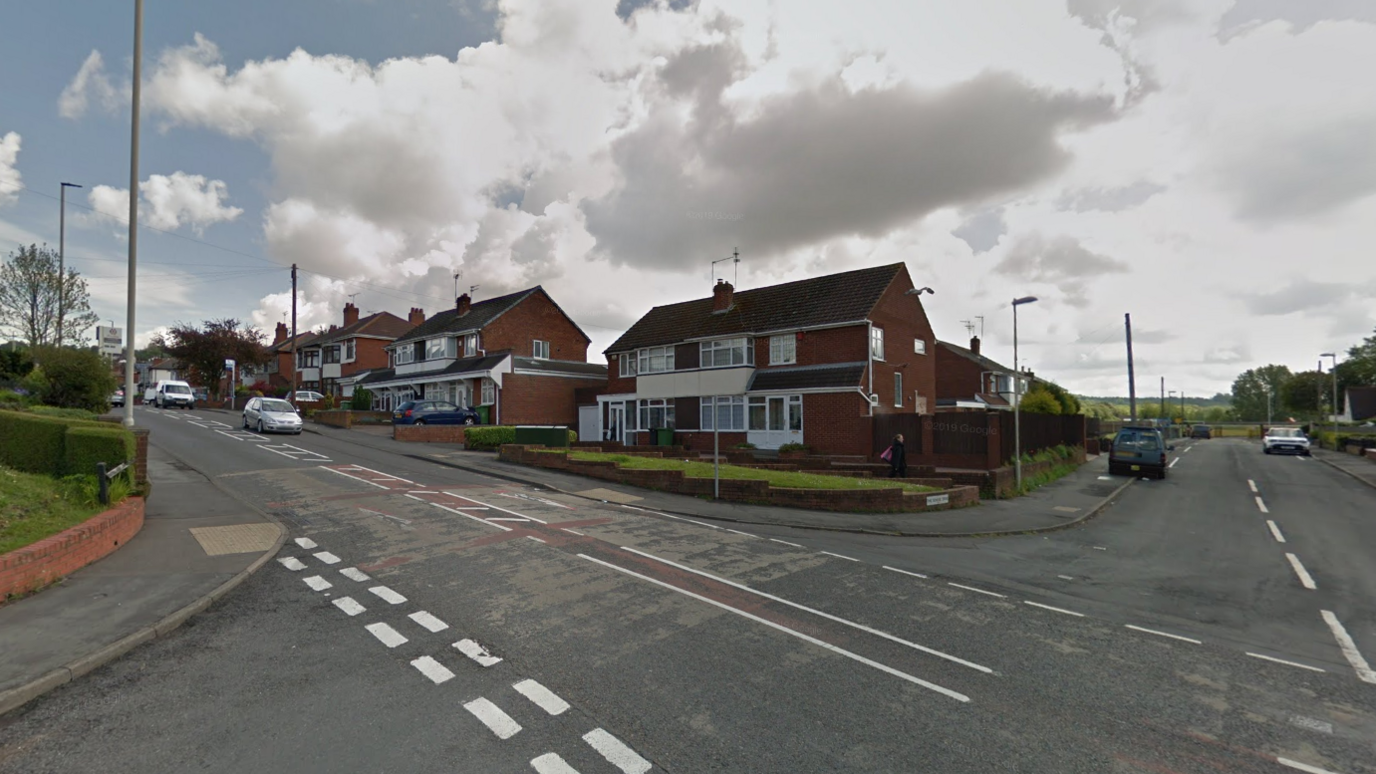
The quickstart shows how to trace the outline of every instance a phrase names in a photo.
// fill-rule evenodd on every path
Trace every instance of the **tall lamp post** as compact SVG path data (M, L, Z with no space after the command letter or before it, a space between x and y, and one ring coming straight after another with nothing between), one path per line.
M67 188L82 188L83 186L66 182L60 182L60 222L59 245L59 291L57 317L57 346L62 346L65 309L65 288L66 284L65 267L65 196Z
M1333 435L1334 449L1337 450L1338 416L1338 399L1336 373L1336 353L1322 353L1320 357L1326 357L1331 359L1332 363L1331 373L1332 375L1332 387Z
M134 37L132 70L130 180L129 190L127 292L125 355L125 399L123 424L127 427L134 428L135 354L137 240L139 186L138 182L140 125L141 66L142 46L143 0L135 0Z
M1021 468L1020 417L1021 376L1018 357L1017 308L1022 305L1035 302L1037 298L1032 295L1012 300L1013 313L1014 375L1015 444L1015 486L1020 493L1022 480Z

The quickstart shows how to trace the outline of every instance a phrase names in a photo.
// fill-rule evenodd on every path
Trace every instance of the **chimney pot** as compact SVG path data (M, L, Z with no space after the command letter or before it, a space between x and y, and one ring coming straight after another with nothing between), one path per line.
M972 337L970 341L970 349L973 354L980 355L980 345L981 343L979 337Z
M713 312L722 312L727 310L732 306L734 289L732 285L724 280L719 280L713 289Z
M422 308L411 308L408 317L408 322L413 326L418 326L424 323L425 320L425 316Z
M456 307L458 316L465 316L470 310L471 304L471 300L468 294L466 293L459 296L456 300Z
M287 340L289 333L288 329L285 323L279 322L276 326L273 344L279 344Z
M346 327L359 321L359 309L351 302L346 304L343 310L343 323Z

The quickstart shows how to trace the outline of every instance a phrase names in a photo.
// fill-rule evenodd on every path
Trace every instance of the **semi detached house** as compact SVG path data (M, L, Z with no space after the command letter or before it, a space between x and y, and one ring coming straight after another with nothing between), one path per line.
M824 453L871 455L874 414L928 413L935 408L934 334L904 264L900 263L737 292L729 282L717 282L711 297L653 308L606 351L609 371L606 392L598 397L597 429L602 440L634 444L651 443L650 429L674 428L676 441L694 449L711 449L715 424L723 450L745 441L770 450L786 443L802 443Z
M473 304L467 293L457 298L455 308L434 315L388 345L389 367L369 374L360 384L373 394L376 408L390 410L410 399L444 400L478 409L485 424L573 424L578 417L574 391L581 387L598 387L606 382L606 366L585 362L590 339L540 286Z

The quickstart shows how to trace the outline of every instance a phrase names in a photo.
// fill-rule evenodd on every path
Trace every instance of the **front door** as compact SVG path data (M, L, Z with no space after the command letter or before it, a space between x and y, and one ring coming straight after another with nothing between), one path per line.
M802 399L799 395L749 396L749 421L747 437L749 442L762 449L776 449L787 443L803 443Z
M624 442L626 418L625 404L621 403L609 403L608 408L608 421L603 436L603 440L617 442Z

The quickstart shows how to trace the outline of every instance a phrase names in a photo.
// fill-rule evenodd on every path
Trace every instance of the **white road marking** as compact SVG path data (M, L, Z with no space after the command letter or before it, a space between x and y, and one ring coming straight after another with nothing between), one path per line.
M551 715L556 717L569 709L570 705L557 695L534 680L526 679L513 685L513 688Z
M695 593L681 589L665 582L619 567L587 555L579 554L578 556L617 572L631 576L697 600L772 628L827 650L884 672L904 680L963 702L970 702L969 697L959 693L874 661L816 638Z
M436 490L412 490L411 494L439 494L440 492Z
M370 576L353 567L340 569L340 573L349 579L358 582L362 582L370 579Z
M1111 476L1102 475L1097 477L1099 481L1100 480L1112 480L1112 476Z
M429 613L425 611L419 611L410 615L407 617L434 634L449 628L448 624Z
M500 657L493 656L481 645L470 639L464 639L453 643L453 647L483 667L490 667L502 661Z
M486 698L479 698L464 704L465 709L476 717L500 739L504 740L510 738L520 731L522 727L517 722Z
M1248 483L1250 490L1254 493L1258 493L1259 490L1254 480L1249 479Z
M1269 510L1266 505L1262 498L1259 495L1254 498L1257 506L1261 513L1269 513Z
M1300 461L1307 461L1307 458L1303 456L1296 455L1295 458L1296 459Z
M584 735L583 739L606 759L626 774L643 774L651 769L651 763L640 756L618 739L601 728L597 728Z
M547 542L545 540L538 537L527 535L526 537L536 542L542 543L543 544Z
M1190 451L1194 448L1193 446L1189 446L1184 449L1182 453L1186 453Z
M382 489L387 489L389 488L363 478L349 474L337 469L322 465L318 469L326 470L356 481L358 481Z
M423 656L409 662L418 670L435 684L441 684L455 677L454 673L442 664L430 656Z
M486 520L488 521L505 522L518 522L529 523L529 520L524 518L506 517L492 517Z
M1286 556L1304 588L1312 590L1317 588L1316 584L1297 556L1292 553L1287 553Z
M479 501L447 491L444 494L478 505L504 512L510 515L527 519L542 524L547 524L548 522L533 516L519 513L490 504Z
M1311 774L1335 774L1334 772L1305 764L1290 759L1277 757L1277 762L1288 767Z
M389 603L395 605L404 603L407 601L405 597L385 586L370 587L369 591Z
M847 556L827 551L820 551L820 553L835 557L840 558L851 561L860 561L852 557Z
M366 611L366 608L352 598L347 596L333 600L333 604L348 615L352 617Z
M685 519L683 520L695 524L707 527L715 530L718 529L722 529L719 526L703 522L690 519Z
M925 579L929 577L929 576L920 573L912 572L889 566L883 566L882 569L883 569L899 573Z
M393 480L400 481L414 485L417 485L416 482L406 479L388 474L361 466L357 465L352 465L349 469L363 471L375 474L382 477L387 480Z
M1267 520L1267 523L1272 534L1275 540L1280 543L1285 543L1287 542L1276 523L1272 520Z
M1246 652L1246 655L1252 657L1272 662L1317 672L1326 672L1326 670L1321 668L1273 657L1262 654L1251 652Z
M477 522L506 531L511 531L511 528L498 524L492 522L464 512L460 510L453 509L438 503L430 502L431 505L438 508L457 515L463 516Z
M995 597L998 598L1006 598L1006 596L1001 594L952 582L948 582L948 585L958 588Z
M1303 728L1330 735L1334 732L1332 723L1305 716L1297 715L1292 715L1290 719L1290 723L1298 727Z
M1093 546L1094 551L1095 550L1106 551L1106 547L1100 546Z
M568 765L557 753L547 753L534 759L530 762L533 769L539 774L579 774L577 770Z
M409 529L410 520L404 519L376 511L363 508L358 509L363 512L368 513L387 519L397 522L403 525L403 529Z
M565 531L572 534L580 536L585 536L584 533L578 532L578 531L566 528L561 528Z
M407 642L407 638L385 623L376 623L365 626L365 629L371 633L388 648L394 648Z
M310 576L303 579L306 584L313 590L317 592L332 588L332 584L320 576Z
M1128 624L1124 627L1132 630L1183 641L1198 645L1203 643L1199 640L1169 633Z
M767 593L728 579L631 548L622 545L623 550L657 561L684 571L708 578L740 590L748 592L883 638L922 652L960 664L985 673L993 673L992 669L903 639L883 631L843 618Z
M192 424L201 427L205 429L209 429L208 425L193 421L187 420Z
M298 538L294 541L300 548L308 550L314 549L318 547L314 541L308 538L302 537L303 538Z
M411 493L407 493L403 495L408 498L422 502L429 502L429 501L415 495Z
M1027 605L1036 607L1047 610L1069 615L1076 617L1084 617L1084 614L1073 611L1055 607L1031 601L1025 601L1023 602Z
M1167 468L1172 468L1178 463L1181 458L1177 457L1168 464Z
M753 538L758 538L758 536L753 534L737 530L726 528L726 531L742 535Z
M1075 579L1071 576L1063 575L1058 575L1057 577L1064 580L1073 580Z
M307 566L298 559L294 557L278 558L278 561L286 568L292 571L299 571L305 568Z
M322 562L328 565L338 564L342 560L337 556L329 552L319 552L313 555L313 556Z
M257 448L260 448L294 460L305 460L309 462L329 462L330 458L325 455L288 444L266 444Z
M1345 657L1352 666L1361 680L1368 683L1376 683L1376 673L1358 650L1353 640L1336 616L1332 611L1322 610L1322 616L1334 635Z
M793 543L775 538L769 538L770 541L790 546L799 548L803 548L803 546L799 544Z

